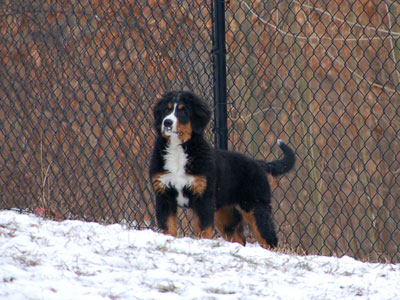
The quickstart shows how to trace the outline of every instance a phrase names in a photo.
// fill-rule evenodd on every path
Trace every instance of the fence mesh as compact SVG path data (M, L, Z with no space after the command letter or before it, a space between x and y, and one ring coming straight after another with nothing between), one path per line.
M399 140L400 120L399 116L400 6L396 1L372 1L364 0L342 1L231 1L227 10L228 94L230 101L230 134L232 148L260 158L274 159L276 148L270 149L278 137L289 142L295 148L298 159L295 174L279 179L273 192L275 204L275 216L281 239L311 252L327 254L349 254L359 258L376 259L385 256L398 261L400 231Z
M75 218L105 222L122 222L138 228L154 228L153 199L147 172L153 137L151 108L159 95L168 89L189 89L213 103L212 29L213 1L127 1L72 0L22 1L7 0L0 3L0 196L0 209L16 208L39 212L60 219ZM277 138L281 138L294 148L298 159L295 171L276 180L272 177L274 218L281 243L311 253L349 255L362 259L400 262L400 186L399 182L400 142L400 93L400 4L391 0L291 1L232 0L226 3L226 29L229 148L261 159L272 160L280 156L279 148L274 146ZM181 232L191 234L190 212L182 211ZM212 124L208 133L212 141Z
M138 227L150 227L155 225L152 199L147 173L153 136L151 107L164 90L183 88L190 89L207 99L212 99L211 36L211 7L200 1L74 1L3 1L0 5L1 53L0 112L1 117L0 148L0 207L5 208L17 207L43 211L61 218L78 218L108 222L125 222Z

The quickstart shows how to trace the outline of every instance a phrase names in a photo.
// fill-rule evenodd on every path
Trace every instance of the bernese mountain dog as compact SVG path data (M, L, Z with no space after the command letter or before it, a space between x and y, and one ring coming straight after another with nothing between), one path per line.
M213 149L203 136L203 132L211 118L211 111L206 102L191 92L185 91L173 91L165 93L156 104L154 110L154 123L157 134L150 164L150 176L156 196L156 218L160 229L173 236L177 236L177 210L178 206L192 209L195 217L194 224L194 231L196 236L204 238L212 238L214 234L214 225L224 239L245 245L246 241L243 229L244 221L248 224L250 229L261 246L268 249L277 246L278 241L274 226L270 201L271 192L267 177L267 173L277 176L285 173L293 168L295 161L295 153L279 139L278 144L284 155L282 159L269 162L252 159L242 154L218 149Z

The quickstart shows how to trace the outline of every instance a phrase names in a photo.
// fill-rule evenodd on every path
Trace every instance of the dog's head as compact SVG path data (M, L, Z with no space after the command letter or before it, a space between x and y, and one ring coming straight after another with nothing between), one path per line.
M168 138L172 136L177 137L183 143L191 139L193 134L202 134L210 119L211 115L211 111L207 103L193 93L186 91L172 91L164 94L154 107L154 114L155 126L157 133L165 138Z

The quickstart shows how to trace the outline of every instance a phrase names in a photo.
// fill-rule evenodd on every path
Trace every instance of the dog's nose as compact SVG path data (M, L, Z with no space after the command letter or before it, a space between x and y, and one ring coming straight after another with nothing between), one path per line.
M172 127L173 123L174 122L170 119L168 119L164 120L164 123L163 123L165 127Z

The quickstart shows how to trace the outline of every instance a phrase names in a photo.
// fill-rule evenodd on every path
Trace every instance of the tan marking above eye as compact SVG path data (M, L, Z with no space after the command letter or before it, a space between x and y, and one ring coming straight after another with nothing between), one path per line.
M184 104L179 104L178 106L178 110L182 110L184 108Z
M172 103L168 103L168 105L167 105L169 109L172 109Z

